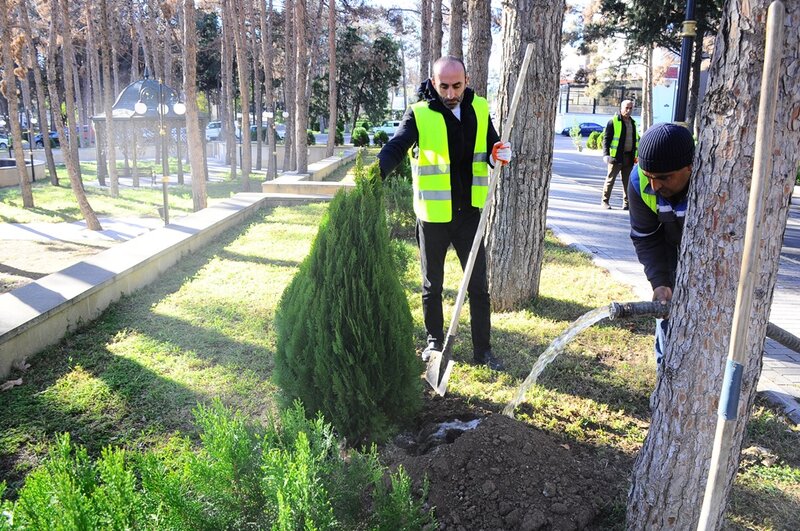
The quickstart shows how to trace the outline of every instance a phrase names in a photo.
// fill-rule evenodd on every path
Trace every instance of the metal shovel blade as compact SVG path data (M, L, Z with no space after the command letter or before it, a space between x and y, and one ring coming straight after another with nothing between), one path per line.
M454 363L449 352L450 349L446 347L443 352L433 350L427 365L425 379L433 389L439 396L444 396L447 390L448 381L451 374Z

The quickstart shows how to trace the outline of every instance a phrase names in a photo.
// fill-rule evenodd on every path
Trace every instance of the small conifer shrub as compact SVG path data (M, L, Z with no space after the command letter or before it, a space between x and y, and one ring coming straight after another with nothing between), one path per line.
M342 435L352 442L379 440L387 435L389 429L413 416L420 404L420 365L414 354L412 319L391 251L377 163L365 169L359 156L356 174L356 188L349 193L339 192L333 199L308 256L283 294L276 313L277 344L275 363L275 379L289 400L301 399L310 415L320 411Z
M353 131L351 136L351 140L354 146L359 147L368 146L370 141L369 136L366 129L362 127L356 127Z
M373 141L374 145L378 146L382 146L388 142L389 138L388 133L382 130L379 130L374 133L373 137Z

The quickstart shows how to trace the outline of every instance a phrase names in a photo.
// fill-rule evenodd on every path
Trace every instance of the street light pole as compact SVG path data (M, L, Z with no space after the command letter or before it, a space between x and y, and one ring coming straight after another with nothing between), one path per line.
M695 15L695 0L687 0L685 19L683 23L681 55L681 59L679 71L679 76L674 114L674 122L685 123L688 98L688 87L691 64L692 48L693 41L696 34L697 23L694 19Z

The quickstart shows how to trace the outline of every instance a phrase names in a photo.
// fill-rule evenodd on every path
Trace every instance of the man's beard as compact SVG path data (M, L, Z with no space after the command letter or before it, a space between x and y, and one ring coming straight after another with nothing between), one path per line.
M440 96L440 101L447 107L452 110L459 106L463 99L463 92L462 95L457 98L450 100L448 100Z

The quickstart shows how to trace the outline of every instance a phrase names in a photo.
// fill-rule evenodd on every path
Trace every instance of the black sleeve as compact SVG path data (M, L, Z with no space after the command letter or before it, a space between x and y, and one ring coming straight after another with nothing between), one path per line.
M385 179L402 161L409 149L418 142L418 132L413 111L409 107L406 111L399 127L392 138L384 145L378 155L381 177Z
M605 128L603 138L603 156L610 156L610 148L612 140L614 135L613 126L612 120L609 120Z
M491 165L491 159L492 149L495 143L501 140L494 126L490 116L489 120L487 132L487 145L486 149L487 157L487 161Z
M644 267L645 273L653 289L662 286L673 287L673 276L670 270L670 244L666 241L664 229L657 216L644 202L633 180L637 177L633 176L630 180L628 190L630 223L631 227L630 235L639 261Z

